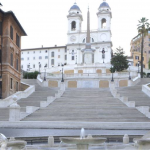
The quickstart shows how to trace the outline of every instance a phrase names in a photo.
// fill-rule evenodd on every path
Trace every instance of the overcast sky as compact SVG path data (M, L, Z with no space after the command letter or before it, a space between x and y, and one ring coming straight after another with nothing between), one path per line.
M21 24L26 32L28 36L22 38L22 49L29 48L37 48L42 46L46 47L50 47L55 45L62 46L67 44L67 36L68 22L66 17L71 6L74 4L75 0L2 0L0 1L3 5L2 10L7 11L12 10L15 14ZM112 12L112 37L113 47L114 51L119 46L123 47L127 55L130 55L130 43L131 39L137 35L137 28L138 20L144 17L150 19L150 0L105 0L110 5ZM83 19L82 30L86 30L87 11L88 3L90 8L91 22L91 29L97 29L98 24L97 15L99 5L104 1L102 0L76 0L77 4L81 10L83 15Z

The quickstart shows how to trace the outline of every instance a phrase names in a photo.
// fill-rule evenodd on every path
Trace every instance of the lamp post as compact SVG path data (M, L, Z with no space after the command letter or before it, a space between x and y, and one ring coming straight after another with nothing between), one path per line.
M138 62L138 74L139 72L139 60Z
M64 65L62 63L62 78L61 82L64 82L63 73L63 67Z
M47 64L44 66L45 70L44 77L44 81L46 81L46 70Z
M129 66L129 80L131 80L130 71L130 63Z
M114 82L113 73L114 69L113 71L114 67L113 64L111 68L112 68L112 78L111 82Z
M105 52L104 48L103 47L102 54L103 62L104 64Z
M40 73L41 63L39 61L39 75Z

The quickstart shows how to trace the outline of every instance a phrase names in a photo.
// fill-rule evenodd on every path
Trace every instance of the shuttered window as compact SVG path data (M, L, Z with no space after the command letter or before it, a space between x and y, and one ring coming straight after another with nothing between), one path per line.
M12 52L10 58L11 56L11 63L10 63L12 67L13 65L13 55Z
M18 59L16 59L16 69L19 70L19 65L18 67L19 63L18 65Z
M0 35L2 35L2 22L0 22Z
M18 34L16 32L16 44L19 48L20 46L20 38Z
M10 36L13 41L13 28L14 27L10 26Z

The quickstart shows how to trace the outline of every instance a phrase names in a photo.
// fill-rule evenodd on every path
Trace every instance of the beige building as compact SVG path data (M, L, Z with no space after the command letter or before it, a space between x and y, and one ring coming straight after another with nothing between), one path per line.
M0 67L0 98L5 98L20 90L21 89L20 85L21 77L21 36L26 36L26 33L19 22L16 17L12 11L4 12L4 11L0 9L0 59L0 64L2 64Z
M130 48L131 55L133 58L133 65L136 66L138 65L138 61L141 62L141 42L142 38L141 40L141 35L138 35L132 39L131 44L131 50ZM144 42L143 55L144 61L143 59L143 64L144 68L149 69L148 64L148 63L150 59L150 32L148 32L148 35L144 38Z

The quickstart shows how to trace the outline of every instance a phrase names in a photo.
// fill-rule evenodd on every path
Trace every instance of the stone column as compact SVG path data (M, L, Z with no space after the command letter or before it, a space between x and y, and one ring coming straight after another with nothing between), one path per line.
M16 103L18 102L14 102L11 106L10 104L9 115L9 121L20 121L20 106Z

